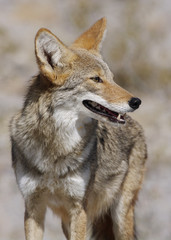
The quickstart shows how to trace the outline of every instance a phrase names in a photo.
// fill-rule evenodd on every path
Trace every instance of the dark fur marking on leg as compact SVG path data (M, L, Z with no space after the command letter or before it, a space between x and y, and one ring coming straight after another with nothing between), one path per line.
M94 222L93 229L93 234L92 234L94 238L94 239L101 240L115 240L114 234L113 231L113 225L110 213L109 212L107 213L103 216L99 218Z

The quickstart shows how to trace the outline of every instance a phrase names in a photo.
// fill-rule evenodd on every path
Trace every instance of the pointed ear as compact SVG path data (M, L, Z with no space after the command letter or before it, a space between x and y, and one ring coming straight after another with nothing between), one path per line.
M69 58L71 54L72 56L71 50L70 50L52 33L48 30L44 28L40 29L36 35L35 40L35 52L39 68L42 74L50 80L52 81L56 81L57 77L57 70L59 70L64 67L67 63L67 58L69 62Z
M106 26L106 18L101 18L103 19L98 20L92 27L85 32L77 39L76 40L72 45L72 47L83 48L89 50L94 50L97 52L99 52L101 49L101 44L103 40L105 34Z

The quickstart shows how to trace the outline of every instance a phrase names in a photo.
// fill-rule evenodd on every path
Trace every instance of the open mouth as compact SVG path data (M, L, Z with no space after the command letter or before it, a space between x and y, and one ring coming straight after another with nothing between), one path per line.
M83 102L84 106L90 110L91 111L97 114L105 117L108 118L109 121L117 123L124 124L125 122L124 115L126 114L122 115L119 113L112 111L105 107L93 101L89 100L84 100Z

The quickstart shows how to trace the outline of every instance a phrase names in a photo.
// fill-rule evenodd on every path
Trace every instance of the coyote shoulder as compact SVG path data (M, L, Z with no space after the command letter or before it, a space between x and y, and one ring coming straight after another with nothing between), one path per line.
M113 75L108 66L103 60L100 54L101 45L106 27L106 21L103 17L95 23L90 29L85 32L69 47L47 29L39 29L35 39L35 50L37 62L40 71L38 75L34 77L28 91L22 110L12 118L10 125L12 148L12 160L17 182L25 202L25 232L26 240L41 240L43 236L45 212L48 206L53 212L61 217L63 231L67 239L74 240L131 240L135 239L134 206L143 178L146 155L146 146L143 131L140 125L126 114L135 110L140 106L141 100L117 85L113 79Z

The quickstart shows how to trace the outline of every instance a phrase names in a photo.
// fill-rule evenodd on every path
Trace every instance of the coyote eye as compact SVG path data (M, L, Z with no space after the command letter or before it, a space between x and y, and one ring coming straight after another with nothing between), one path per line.
M102 83L104 81L98 76L94 76L96 77L91 77L90 79L98 83Z

